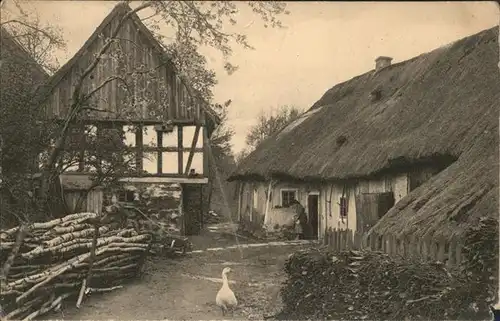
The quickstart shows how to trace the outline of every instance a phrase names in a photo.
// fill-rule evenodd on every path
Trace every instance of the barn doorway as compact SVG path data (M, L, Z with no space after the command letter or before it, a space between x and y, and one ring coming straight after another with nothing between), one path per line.
M307 202L308 206L308 210L309 222L311 226L313 235L312 234L313 239L318 239L319 221L319 194L315 193L312 193L308 195L308 200Z

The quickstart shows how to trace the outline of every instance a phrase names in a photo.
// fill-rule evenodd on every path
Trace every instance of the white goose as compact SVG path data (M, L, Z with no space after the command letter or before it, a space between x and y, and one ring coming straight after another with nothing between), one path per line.
M231 272L231 268L227 267L223 269L222 274L223 285L216 295L216 303L221 309L224 316L229 309L232 310L238 303L234 293L229 287L227 274Z

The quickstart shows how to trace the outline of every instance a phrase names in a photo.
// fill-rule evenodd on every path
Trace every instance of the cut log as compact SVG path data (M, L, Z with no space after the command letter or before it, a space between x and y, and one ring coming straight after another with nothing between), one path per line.
M7 276L14 261L14 260L18 253L24 239L28 231L28 227L27 225L23 225L19 227L17 236L15 244L12 249L12 250L3 266L2 270L0 272L0 286L3 290L3 286L6 282Z
M48 312L54 308L61 304L62 300L70 296L73 293L65 293L53 301L48 305L47 306L43 306L38 310L34 312L22 320L24 321L31 320L40 315Z

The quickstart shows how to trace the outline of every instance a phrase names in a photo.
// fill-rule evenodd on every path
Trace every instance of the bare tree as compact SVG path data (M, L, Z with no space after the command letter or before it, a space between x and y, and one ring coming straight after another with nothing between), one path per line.
M67 49L63 38L61 29L55 25L49 22L42 22L38 13L34 10L29 8L27 1L13 0L9 0L9 9L4 2L0 22L0 26L6 29L13 38L27 51L37 64L41 66L50 73L55 72L60 66L55 54L58 51Z
M267 138L275 134L291 122L299 117L301 113L300 109L294 106L283 106L275 110L271 110L269 113L261 112L258 118L258 122L252 127L246 137L246 143L248 147L248 151L243 151L243 153L240 157L253 150Z

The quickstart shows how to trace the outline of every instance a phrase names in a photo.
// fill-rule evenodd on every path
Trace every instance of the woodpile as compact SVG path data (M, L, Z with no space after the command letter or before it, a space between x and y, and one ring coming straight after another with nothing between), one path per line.
M120 287L125 280L132 278L140 273L145 260L153 245L153 233L146 223L118 215L108 215L101 217L94 213L78 213L44 223L34 223L7 230L0 231L0 261L2 265L0 302L6 319L17 319L30 320L51 311L60 308L63 301L72 298L78 308L86 294L111 291Z

